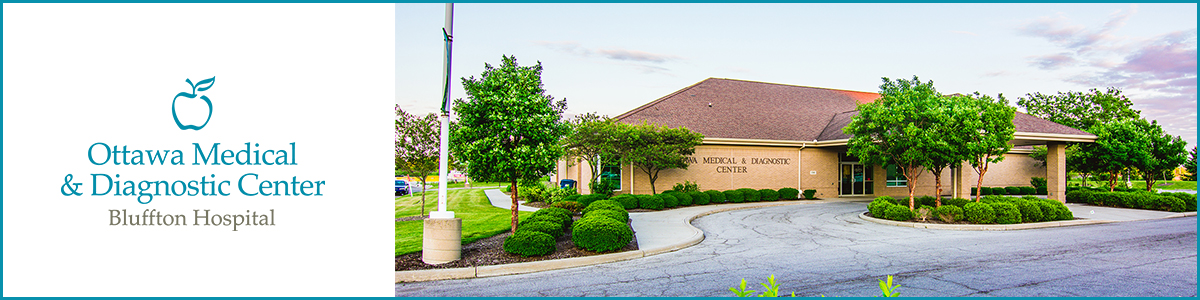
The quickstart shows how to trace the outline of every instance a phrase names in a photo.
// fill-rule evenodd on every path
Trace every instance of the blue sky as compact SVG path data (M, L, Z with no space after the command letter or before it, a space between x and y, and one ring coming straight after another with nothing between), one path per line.
M515 55L521 65L542 62L544 86L550 95L568 102L568 115L591 112L614 116L705 79L715 77L871 92L877 92L881 77L908 78L914 75L933 81L941 93L1003 93L1014 106L1017 98L1033 92L1083 91L1114 86L1122 89L1146 118L1159 121L1170 134L1182 136L1192 146L1196 145L1196 4L474 4L455 4L452 98L465 98L459 78L481 74L484 63L499 64L501 55ZM441 98L444 4L396 4L397 104L409 112L423 113L436 112Z

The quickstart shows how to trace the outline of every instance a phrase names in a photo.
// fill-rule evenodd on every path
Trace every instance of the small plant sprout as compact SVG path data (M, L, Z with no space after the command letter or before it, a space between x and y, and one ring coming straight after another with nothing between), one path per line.
M732 287L728 289L733 292L739 297L752 297L756 290L747 290L746 283L745 279L742 279L739 287Z
M893 285L893 277L890 275L888 275L886 283L882 280L879 281L879 286L883 297L899 297L900 293L896 289L900 288L900 285Z

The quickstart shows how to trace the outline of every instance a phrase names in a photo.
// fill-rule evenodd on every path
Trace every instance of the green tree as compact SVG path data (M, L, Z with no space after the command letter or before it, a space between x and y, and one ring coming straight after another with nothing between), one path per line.
M940 149L936 144L941 137L937 135L937 121L929 111L938 109L944 103L931 82L922 82L915 76L910 80L901 79L893 81L885 76L880 87L881 98L872 103L858 104L858 113L842 131L852 136L847 143L849 154L858 157L861 163L867 165L896 165L909 182L909 209L915 209L914 191L917 180L923 173L928 165L932 165L930 149Z
M1187 173L1183 177L1184 180L1189 181L1196 181L1197 165L1197 147L1194 146L1191 150L1187 160L1183 165L1183 167Z
M1150 147L1150 137L1147 133L1150 129L1150 124L1142 119L1136 119L1100 124L1093 127L1088 131L1098 136L1095 143L1082 145L1089 157L1088 163L1094 164L1094 169L1099 172L1108 173L1108 184L1111 192L1113 190L1121 174L1126 170L1143 164L1152 158Z
M1147 191L1152 191L1154 185L1162 175L1178 167L1187 161L1186 150L1186 143L1180 136L1172 136L1166 133L1163 129L1156 121L1146 124L1143 119L1140 123L1149 142L1146 146L1149 155L1146 160L1141 161L1134 167L1141 173L1146 185Z
M544 89L541 78L542 68L540 62L533 66L519 66L514 56L502 56L502 64L498 67L485 63L485 69L480 78L472 77L461 79L467 94L467 100L460 99L454 100L454 108L459 118L457 126L453 126L450 137L452 152L458 154L470 174L476 181L510 182L512 187L511 231L515 233L518 225L517 181L532 181L554 170L557 161L563 154L563 149L558 143L569 128L561 120L561 113L566 107L565 100L556 102Z
M1018 98L1017 105L1026 110L1028 114L1070 127L1084 130L1103 123L1140 118L1140 111L1132 109L1132 101L1123 95L1120 90L1114 87L1110 87L1105 91L1093 88L1086 93L1082 92L1059 92L1055 95L1035 93Z
M424 216L426 179L428 174L438 169L440 151L438 128L439 122L436 115L431 113L422 117L409 114L396 105L395 134L395 169L402 174L416 177L421 183L421 215Z
M1032 147L1032 151L1029 155L1031 159L1038 163L1038 165L1042 167L1046 167L1047 165L1046 159L1048 154L1048 150L1046 146L1038 145Z
M608 184L601 184L598 179L601 172L602 159L607 159L611 161L618 160L617 154L621 144L621 139L625 132L630 126L625 124L618 123L611 119L590 113L577 116L569 122L570 133L565 136L562 142L565 152L565 157L574 158L567 161L581 160L586 161L592 174L588 181L595 193L598 188L606 188ZM612 194L611 190L605 194Z
M652 188L652 194L657 194L655 184L659 176L660 171L673 168L686 169L688 165L685 159L695 152L694 148L702 143L703 135L683 127L671 128L643 122L642 124L630 126L623 135L619 154L623 161L628 163L647 174Z
M1013 147L1010 143L1015 133L1013 122L1015 114L1015 108L1007 105L1007 101L1002 94L995 99L977 92L970 96L957 96L955 102L963 103L963 118L959 119L964 127L964 135L956 137L962 140L964 156L978 175L977 188L982 188L982 183L990 164L1002 162L1005 154ZM981 193L977 193L975 201L979 202Z
M927 152L928 158L924 166L935 176L935 206L940 207L942 191L941 173L945 168L957 169L967 158L964 151L964 141L960 137L971 134L961 119L965 117L970 117L968 109L953 96L943 96L934 100L934 106L924 110L925 118L930 121L932 126L926 133L928 137L920 146L921 151Z

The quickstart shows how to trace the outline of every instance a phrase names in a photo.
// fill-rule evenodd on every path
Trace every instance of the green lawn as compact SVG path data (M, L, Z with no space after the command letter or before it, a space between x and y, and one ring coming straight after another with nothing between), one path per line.
M469 189L465 190L448 190L448 198L447 209L454 212L456 217L463 219L463 244L509 231L511 214L510 210L494 207L489 203L482 189ZM423 221L419 220L395 222L395 254L400 255L420 251L422 246ZM396 197L395 217L399 218L420 215L420 193L415 196ZM437 193L427 193L425 214L437 208ZM520 212L520 218L526 217L531 212Z
M1197 186L1196 181L1158 181L1155 188L1162 190L1196 190ZM1099 180L1088 180L1087 185L1093 187L1100 187L1107 188L1107 181ZM1145 182L1140 180L1132 181L1133 188L1145 188ZM1081 180L1072 180L1068 182L1068 186L1072 186L1081 184ZM1124 180L1117 183L1119 187L1124 187ZM1170 183L1169 185L1161 186L1162 183Z
M502 183L488 182L471 182L471 188L478 188L489 187L493 188L498 187L505 184ZM448 188L461 188L465 187L465 183L461 182L457 183L447 183ZM429 183L436 188L437 184L436 182Z

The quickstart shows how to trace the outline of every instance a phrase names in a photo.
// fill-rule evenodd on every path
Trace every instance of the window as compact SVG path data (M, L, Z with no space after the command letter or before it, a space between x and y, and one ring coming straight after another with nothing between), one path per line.
M897 166L893 165L886 166L887 174L886 187L907 187L907 180L901 173Z
M621 166L618 164L614 164L602 163L601 173L598 180L604 182L610 182L613 184L614 190L621 190Z

